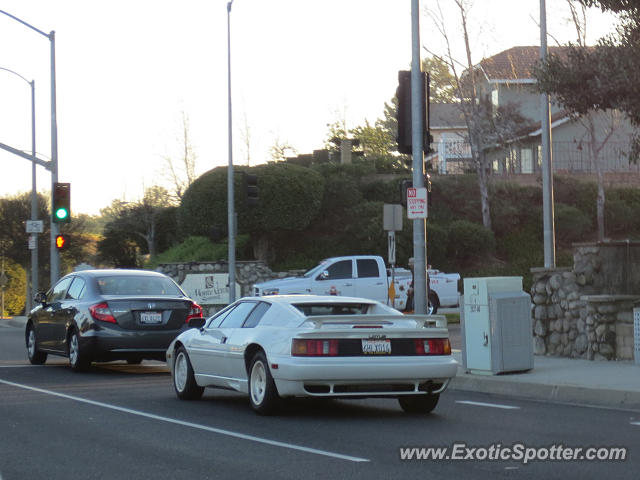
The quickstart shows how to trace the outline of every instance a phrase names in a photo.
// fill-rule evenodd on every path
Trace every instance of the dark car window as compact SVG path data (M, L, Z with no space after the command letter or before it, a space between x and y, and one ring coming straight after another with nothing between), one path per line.
M97 278L97 283L99 292L104 295L175 295L182 296L183 292L180 289L172 280L167 277L162 277L134 275L106 276Z
M75 277L72 283L67 292L66 297L68 299L73 299L77 300L82 299L85 293L85 285L86 287L85 281L81 278Z
M369 305L367 304L356 304L352 303L346 304L310 304L307 303L303 304L291 304L296 308L302 312L306 316L337 315L359 315L367 313Z
M373 259L358 259L357 262L358 278L376 278L380 276L377 261Z
M238 328L242 326L246 318L256 305L256 302L241 302L227 315L220 326L222 328Z
M340 279L352 279L352 260L343 260L345 261L340 261L333 264L326 269L328 272L329 276L321 279L331 280Z
M49 292L47 296L47 303L53 303L60 300L64 299L67 289L72 281L73 277L66 277L59 281Z
M263 302L259 302L257 306L253 309L244 323L242 328L252 328L256 326L262 318L271 305L267 303Z

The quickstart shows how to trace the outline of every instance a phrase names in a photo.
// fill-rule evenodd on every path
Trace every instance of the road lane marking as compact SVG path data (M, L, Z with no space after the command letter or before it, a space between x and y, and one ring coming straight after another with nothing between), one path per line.
M509 410L514 409L520 409L520 407L500 404L487 403L483 402L467 401L456 401L456 403L463 404L478 406L488 407L492 408L507 409Z
M369 459L341 454L312 448L245 434L237 432L179 420L136 410L78 397L16 383L0 379L0 383L11 386L79 402L91 405L165 422L197 429L228 436L273 446L344 460L355 462L369 462Z
M640 426L640 422L631 422L631 425Z

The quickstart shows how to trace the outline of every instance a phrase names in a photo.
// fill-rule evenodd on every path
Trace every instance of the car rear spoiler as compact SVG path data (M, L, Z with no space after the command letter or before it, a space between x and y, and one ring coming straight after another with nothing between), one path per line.
M447 328L447 318L443 315L386 315L383 314L379 315L333 315L313 316L307 317L303 323L313 324L314 328L319 329L326 325L352 325L356 328L367 326L378 327L383 327L386 325L393 325L397 321L402 322L407 320L411 320L415 322L415 328Z

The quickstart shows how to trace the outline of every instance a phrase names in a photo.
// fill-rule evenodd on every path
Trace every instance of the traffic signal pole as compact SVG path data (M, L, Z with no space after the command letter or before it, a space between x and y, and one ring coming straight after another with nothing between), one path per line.
M411 94L412 141L413 169L413 186L417 188L424 187L423 129L423 109L427 105L421 105L423 97L424 81L421 69L420 52L419 17L419 0L411 0L412 40ZM426 241L426 219L413 219L414 284L414 311L418 314L426 314L427 308Z

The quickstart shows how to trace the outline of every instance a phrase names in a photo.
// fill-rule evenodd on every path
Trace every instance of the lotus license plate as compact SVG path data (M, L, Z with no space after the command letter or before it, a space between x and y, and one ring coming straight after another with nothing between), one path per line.
M362 339L362 350L363 354L380 355L391 354L391 344L389 339Z
M141 312L140 317L140 322L143 324L158 324L162 323L162 317L161 313L157 312Z

